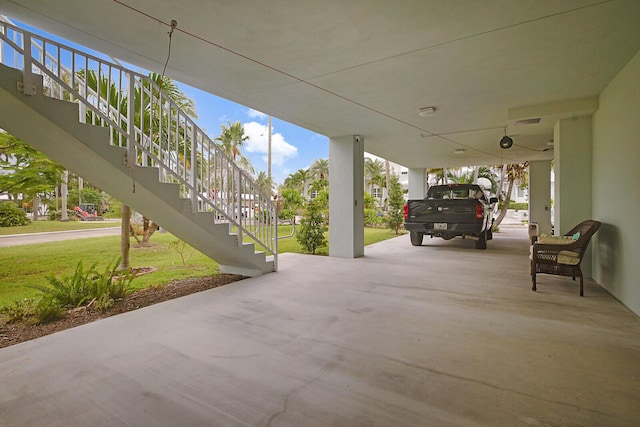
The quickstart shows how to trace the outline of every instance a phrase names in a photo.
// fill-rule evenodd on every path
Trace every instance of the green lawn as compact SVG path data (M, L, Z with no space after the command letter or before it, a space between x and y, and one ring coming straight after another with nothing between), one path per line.
M364 233L364 242L365 246L395 237L397 237L393 231L385 228L365 228ZM295 237L280 239L278 243L278 253L304 253L300 245ZM289 226L278 226L278 235L283 236L291 234L292 226L288 225ZM317 250L317 254L322 255L328 255L329 252L328 247ZM328 241L328 232L325 234ZM299 229L299 224L296 228Z
M78 261L82 260L86 269L96 262L99 271L104 271L108 264L112 263L119 257L119 236L108 237L91 238L0 248L0 308L12 304L15 300L32 297L39 293L29 285L48 285L47 276L52 275L59 277L72 275ZM185 263L179 251L171 246L179 239L168 233L155 233L151 239L152 246L146 247L132 247L130 254L131 267L149 266L156 268L155 272L138 277L133 281L132 285L136 290L155 285L163 285L174 279L212 275L218 271L218 264L186 244L182 253ZM365 245L396 237L394 233L387 229L375 229L365 228ZM279 253L291 252L302 253L300 246L294 237L279 240ZM290 234L292 226L281 226L278 231L281 236ZM9 230L25 233L22 227L0 228L3 232ZM52 231L44 226L37 231ZM323 249L319 254L327 254L329 250Z

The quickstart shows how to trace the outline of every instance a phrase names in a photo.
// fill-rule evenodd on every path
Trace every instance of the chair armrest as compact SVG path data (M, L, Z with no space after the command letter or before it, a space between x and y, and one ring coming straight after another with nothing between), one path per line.
M579 240L564 244L564 243L551 244L547 243L542 243L536 242L533 246L535 251L539 252L543 251L548 252L558 252L564 250L571 250L580 246L579 243L578 245Z

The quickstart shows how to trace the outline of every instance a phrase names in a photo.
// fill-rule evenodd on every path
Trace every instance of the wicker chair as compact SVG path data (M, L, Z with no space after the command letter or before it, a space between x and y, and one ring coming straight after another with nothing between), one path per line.
M574 282L576 277L580 277L580 296L584 296L583 287L583 275L580 266L582 259L592 237L598 230L602 223L590 219L579 224L562 237L554 236L548 238L540 237L539 240L532 245L530 254L531 266L532 290L536 292L536 274L540 273L567 276L573 277Z

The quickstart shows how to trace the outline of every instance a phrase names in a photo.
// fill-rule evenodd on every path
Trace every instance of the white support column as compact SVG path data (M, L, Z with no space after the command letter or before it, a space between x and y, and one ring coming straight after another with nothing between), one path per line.
M329 142L329 186L330 190L329 209L329 228L330 256L346 258L356 258L364 255L364 210L363 206L364 192L364 142L361 136L331 138Z
M557 122L554 128L554 214L555 234L562 235L583 220L591 219L592 213L592 119L590 115L576 118L564 119ZM591 277L591 249L587 251L581 265L585 277Z
M564 119L557 122L554 129L555 173L555 190L554 201L556 219L555 223L557 234L561 235L583 220L591 218L592 200L592 184L591 180L592 160L592 121L590 116L570 119Z
M529 163L529 181L528 185L529 191L529 218L531 223L538 223L538 233L551 234L551 214L550 210L551 192L551 163L548 161L533 161Z
M426 169L422 168L408 168L408 195L409 199L423 199L426 193L425 178Z

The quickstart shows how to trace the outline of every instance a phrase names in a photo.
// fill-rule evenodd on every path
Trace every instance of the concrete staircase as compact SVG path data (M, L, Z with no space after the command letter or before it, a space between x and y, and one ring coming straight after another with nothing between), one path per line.
M127 166L125 148L110 145L109 128L79 123L78 104L61 101L43 95L42 77L34 78L35 95L25 95L18 88L23 79L23 72L0 64L0 128L19 138L121 201L151 219L165 229L219 263L222 272L255 276L275 270L275 260L268 260L264 252L256 252L253 243L247 244L240 242L237 234L232 234L229 222L216 223L216 212L193 212L191 200L180 197L178 185L159 182L159 169L154 167Z

